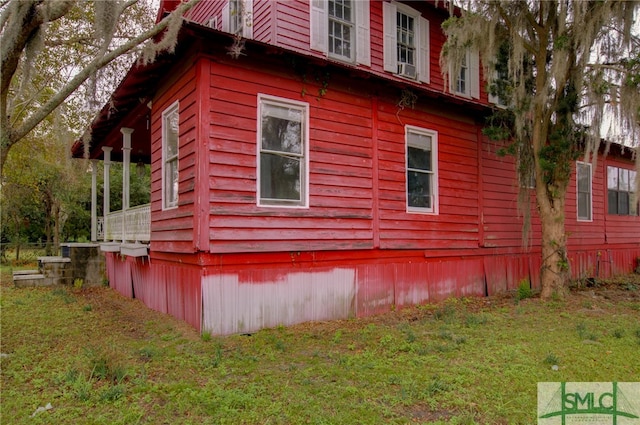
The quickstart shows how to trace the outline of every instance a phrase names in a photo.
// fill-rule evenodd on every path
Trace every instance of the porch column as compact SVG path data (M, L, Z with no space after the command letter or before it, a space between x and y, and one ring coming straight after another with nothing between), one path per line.
M120 130L123 135L123 172L122 205L123 218L122 223L122 243L126 242L126 212L129 208L130 200L130 164L131 142L131 135L135 129L123 127Z
M103 198L104 234L104 241L108 241L108 237L109 231L107 224L108 223L107 216L110 211L110 175L111 155L112 147L102 147L104 155L104 167Z
M91 241L96 243L97 239L97 160L91 160L92 183L91 190Z

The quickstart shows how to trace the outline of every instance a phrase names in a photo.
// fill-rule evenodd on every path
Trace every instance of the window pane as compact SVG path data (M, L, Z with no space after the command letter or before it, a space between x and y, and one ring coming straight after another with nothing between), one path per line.
M348 26L343 26L342 28L341 55L347 57L351 57L351 28Z
M617 190L618 188L618 172L616 167L608 167L607 170L607 180L608 180L607 184L608 189Z
M302 132L301 111L294 109L284 107L269 105L265 105L262 121L262 149L292 153L298 154L302 154Z
M590 203L590 198L588 193L578 193L578 218L587 220L591 220Z
M460 69L460 74L458 80L458 86L457 88L458 92L462 93L466 93L466 71L465 67Z
M618 214L623 215L629 215L629 193L627 192L618 192Z
M608 190L608 213L611 214L617 214L618 208L618 195L617 191L612 190Z
M629 191L629 171L626 169L619 168L618 171L619 181L618 179L619 190L622 191Z
M631 171L630 169L629 174L629 184L630 190L631 192L635 192L637 183L637 172L635 171Z
M178 154L178 129L179 125L178 120L178 112L173 112L165 117L165 138L166 154L168 159Z
M342 16L345 21L351 22L352 21L351 14L352 16L351 7L351 1L347 0L342 1L343 7L343 16Z
M411 207L424 208L432 208L431 195L431 175L427 173L423 173L414 171L407 171L407 178L408 205Z
M578 174L577 172L578 180L578 192L589 192L590 188L590 167L585 164L578 164Z
M428 135L416 133L408 133L407 139L409 145L420 148L426 150L431 150L432 138Z
M178 184L178 163L177 159L165 163L165 206L174 206L177 204Z
M269 199L301 200L301 184L300 180L301 172L301 160L298 158L293 158L275 154L265 153L261 153L261 170L260 174L261 182L261 197Z
M431 171L431 152L421 149L409 146L408 149L408 159L407 157L408 168L429 171Z

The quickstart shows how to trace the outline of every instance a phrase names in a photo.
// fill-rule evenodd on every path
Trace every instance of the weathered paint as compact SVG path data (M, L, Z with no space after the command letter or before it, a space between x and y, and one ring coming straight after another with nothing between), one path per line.
M312 272L290 272L285 269L276 269L256 270L244 273L208 275L203 278L202 288L203 312L203 330L216 334L249 333L267 327L274 327L278 325L289 325L306 321L346 318L353 314L353 303L355 295L355 270L337 268L330 270L316 270Z
M376 71L382 66L380 2L372 6L372 72L366 75L358 65L348 70L333 63L322 63L331 74L328 90L318 97L321 84L308 76L318 68L308 50L308 38L291 33L293 22L304 31L308 21L308 2L275 2L260 13L279 13L289 7L291 23L273 29L274 44L303 52L300 70L291 70L291 53L246 42L246 55L232 60L223 46L231 39L208 30L190 28L188 57L185 48L155 87L151 117L152 182L151 187L152 221L151 264L123 261L109 252L107 267L112 286L122 294L140 296L149 307L188 321L195 327L216 333L250 332L263 327L307 321L371 315L412 304L458 296L492 294L517 287L522 279L529 278L534 289L540 286L540 236L530 239L531 250L522 248L522 218L517 205L518 190L513 158L496 155L501 145L482 139L478 106L459 99L453 101L443 90L433 91L433 87L444 87L438 72L432 72L432 87L422 87L416 107L400 109L397 101L401 89L420 86ZM309 103L309 209L259 208L256 198L257 168L257 100L260 93ZM574 180L570 185L566 214L572 272L577 276L588 275L596 264L602 277L631 270L634 257L639 256L640 218L606 215L606 164L633 167L629 155L599 160L593 182L593 222L577 222ZM438 132L438 162L439 214L408 214L406 208L405 124ZM179 207L168 211L161 208L161 115L164 108L177 100L180 104ZM432 63L436 64L443 37L438 25L431 25ZM540 223L533 215L532 234L539 235ZM444 18L438 14L432 24Z
M369 264L357 266L357 285L358 289L357 306L357 314L361 317L384 313L390 311L394 303L393 268L393 264Z
M131 261L135 261L135 259L131 257L122 257L117 253L107 252L109 253L105 253L106 257L107 269L110 287L114 289L122 295L131 298L133 297L133 289L131 277L131 266L130 268Z
M407 251L406 258L384 256L369 258L364 250L340 261L330 252L324 253L323 260L311 253L296 253L297 262L286 262L286 257L271 257L271 263L265 263L263 256L255 255L253 267L250 263L221 265L225 262L218 256L201 256L198 261L209 264L203 267L196 264L180 264L163 260L132 258L122 261L118 255L107 253L107 269L112 287L124 296L140 298L148 307L186 321L198 330L219 334L248 333L264 328L312 321L371 316L426 302L437 302L449 297L493 295L504 291L516 289L523 280L530 280L532 288L539 288L540 254L487 253L483 256L425 258L418 261L413 253ZM573 277L606 277L632 271L640 254L640 246L623 249L596 249L573 252L569 255Z
M132 285L133 289L133 297L141 300L146 304L149 297L150 296L148 283L151 277L151 269L148 257L132 257L130 265Z

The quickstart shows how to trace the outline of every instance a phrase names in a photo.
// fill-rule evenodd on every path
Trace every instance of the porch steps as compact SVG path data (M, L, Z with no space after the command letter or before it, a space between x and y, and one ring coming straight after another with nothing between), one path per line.
M24 287L47 286L51 286L52 284L50 280L45 278L45 275L36 273L32 274L17 274L13 273L13 282L16 287Z
M73 280L70 267L71 259L58 256L50 256L48 257L38 257L38 270L22 270L13 272L13 282L16 287L51 286L61 284L72 284Z

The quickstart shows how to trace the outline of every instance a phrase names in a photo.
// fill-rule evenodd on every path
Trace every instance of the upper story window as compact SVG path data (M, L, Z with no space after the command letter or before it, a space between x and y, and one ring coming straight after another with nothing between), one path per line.
M398 11L396 15L397 19L397 51L398 73L415 79L417 70L416 61L417 57L416 50L416 37L415 30L416 26L415 21L416 17Z
M390 2L383 2L384 60L384 70L408 78L417 80L425 83L429 83L429 22L421 16L419 12L412 8L400 3Z
M262 206L285 206L306 207L308 202L308 104L264 95L259 95L258 103L258 204Z
M353 62L354 44L354 20L353 5L351 0L328 0L328 8L329 22L328 20L329 55L348 60Z
M592 221L592 165L588 163L577 162L576 169L577 201L577 217L578 221Z
M450 88L451 92L462 96L478 99L480 95L479 86L479 56L477 50L467 50L463 56L460 65L460 67L456 73L452 66L450 73Z
M370 51L370 22L369 1L353 0L312 0L310 6L310 48L322 52L329 57L349 62L353 62L367 66L371 66Z
M163 209L167 209L177 207L178 201L179 170L178 165L179 141L179 105L176 101L162 113L162 165L163 169L162 176L162 203Z
M469 73L468 64L468 52L462 59L460 67L460 71L457 76L456 83L456 93L468 94Z
M636 182L637 172L632 170L611 166L607 166L607 173L608 201L608 213L620 215L638 215L638 201L636 187Z
M222 31L228 32L240 36L247 38L253 38L253 0L229 0L227 4L223 7L222 14Z
M407 187L406 191L407 205L407 211L437 214L438 210L437 163L437 132L412 126L406 126L406 171Z

